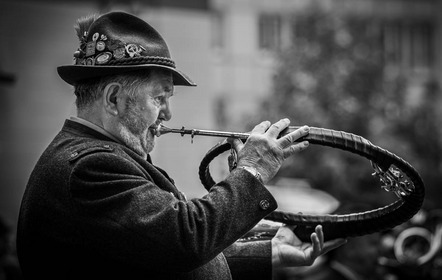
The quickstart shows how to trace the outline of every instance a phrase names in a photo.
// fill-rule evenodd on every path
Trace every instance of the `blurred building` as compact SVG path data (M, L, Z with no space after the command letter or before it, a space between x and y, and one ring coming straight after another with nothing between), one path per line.
M72 55L79 45L72 26L77 18L93 13L100 13L112 10L125 10L144 18L162 33L169 45L172 55L178 66L198 83L198 88L178 88L172 104L174 116L168 126L175 127L183 126L206 129L218 129L241 130L247 116L257 111L260 98L269 95L272 82L272 75L277 64L274 58L274 53L296 43L296 15L300 15L313 8L346 16L367 18L367 24L379 29L385 53L385 75L404 73L410 78L409 91L410 98L418 97L423 83L431 79L442 80L441 55L436 51L440 49L441 20L439 16L442 6L439 0L235 0L194 0L190 1L170 0L133 1L103 0L92 1L78 0L0 0L0 97L0 155L2 159L0 169L0 212L13 223L17 217L20 200L30 173L40 154L62 125L65 119L75 112L72 89L59 78L55 66L72 63ZM198 179L198 166L203 156L219 139L195 138L192 144L190 139L174 135L166 135L159 139L153 158L157 165L165 168L190 198L206 193ZM215 179L220 178L228 171L223 168L226 162L214 162L213 172Z

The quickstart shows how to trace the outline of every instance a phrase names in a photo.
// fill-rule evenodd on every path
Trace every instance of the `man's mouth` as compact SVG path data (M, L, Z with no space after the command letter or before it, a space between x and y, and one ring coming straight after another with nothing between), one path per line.
M160 133L160 129L161 123L156 123L154 124L149 127L149 131L155 136L159 137L161 135Z

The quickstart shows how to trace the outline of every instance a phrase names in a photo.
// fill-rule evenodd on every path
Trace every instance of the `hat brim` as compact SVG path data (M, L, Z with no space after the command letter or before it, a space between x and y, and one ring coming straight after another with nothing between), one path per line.
M182 72L174 68L168 66L155 64L140 64L142 65L120 66L101 66L79 65L66 65L57 67L57 71L59 75L63 80L69 84L74 85L80 81L85 79L96 78L104 76L119 74L149 68L157 68L166 69L171 71L173 77L173 81L174 85L179 86L197 86L194 82Z

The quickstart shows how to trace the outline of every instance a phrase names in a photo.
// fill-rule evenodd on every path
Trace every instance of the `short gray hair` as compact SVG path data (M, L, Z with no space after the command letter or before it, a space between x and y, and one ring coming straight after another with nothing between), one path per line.
M105 88L109 83L116 82L121 84L126 92L131 98L135 98L135 95L138 91L139 87L148 81L149 77L150 70L140 70L116 75L100 77L101 78L85 80L78 83L74 87L74 93L77 97L75 102L76 106L79 111L86 109L102 96L102 94Z

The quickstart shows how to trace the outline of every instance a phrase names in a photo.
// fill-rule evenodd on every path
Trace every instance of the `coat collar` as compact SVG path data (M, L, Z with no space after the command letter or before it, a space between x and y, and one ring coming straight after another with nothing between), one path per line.
M117 143L121 145L124 145L113 137L110 136L109 133L104 134L103 132L92 128L91 127L86 125L81 122L78 122L71 119L66 119L64 125L62 129L62 131L71 133L76 135L85 137L99 139L97 140L109 141ZM152 161L150 155L147 155L147 161L152 164Z
M110 133L103 128L85 119L78 117L72 116L71 115L70 120L84 125L92 129L97 131L118 143L123 144L122 142Z

